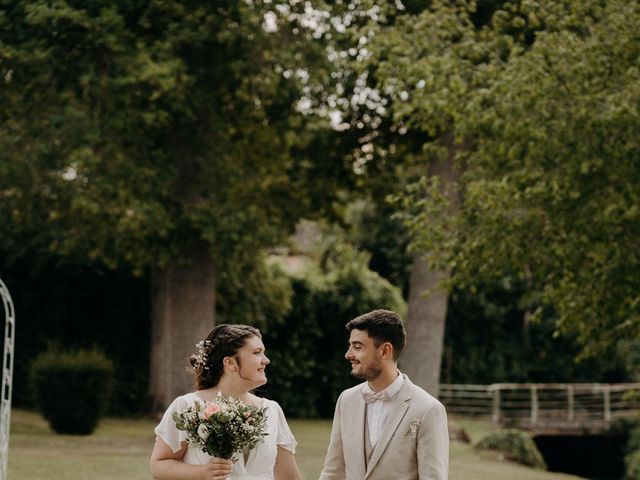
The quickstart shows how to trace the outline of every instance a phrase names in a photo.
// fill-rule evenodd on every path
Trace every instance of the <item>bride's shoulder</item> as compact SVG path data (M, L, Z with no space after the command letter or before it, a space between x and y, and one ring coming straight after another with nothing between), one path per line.
M175 398L176 401L185 402L192 402L196 400L199 400L200 398L196 392L189 392Z
M251 404L259 408L266 408L270 406L278 406L278 403L276 401L268 399L264 397L260 397L255 395L256 394L251 394Z
M166 411L171 411L171 412L184 410L193 405L198 399L197 395L192 392L176 397L167 408Z
M282 408L278 402L274 400L269 399L262 397L255 397L255 401L254 405L267 410L269 416L273 415L280 416L284 417L284 412Z

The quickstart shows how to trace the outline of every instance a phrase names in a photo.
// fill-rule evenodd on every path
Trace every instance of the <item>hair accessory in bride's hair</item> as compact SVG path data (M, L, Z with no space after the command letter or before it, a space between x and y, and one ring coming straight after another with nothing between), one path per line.
M210 352L212 343L210 340L204 340L196 343L197 354L195 355L196 361L193 368L197 368L201 366L205 369L209 369L207 364L208 354Z

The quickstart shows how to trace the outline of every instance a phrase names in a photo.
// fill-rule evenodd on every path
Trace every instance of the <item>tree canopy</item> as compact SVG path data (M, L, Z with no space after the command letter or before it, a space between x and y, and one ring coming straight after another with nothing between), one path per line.
M19 239L29 236L15 234L22 229L38 239L46 231L48 247L63 255L77 255L112 266L127 264L139 271L150 265L162 265L203 243L212 251L254 250L288 232L301 211L311 203L298 187L308 179L302 153L305 139L292 133L304 129L307 121L298 108L298 100L318 57L294 8L283 21L263 2L225 2L206 5L196 2L47 2L35 1L6 3L0 21L4 33L0 49L2 84L0 188L2 194L3 238ZM291 156L294 146L300 155ZM6 249L18 254L22 249Z
M328 128L328 121L305 115L304 92L312 87L313 69L323 69L323 42L316 42L316 12L297 2L193 2L137 0L116 3L99 0L84 2L5 1L0 19L3 36L0 46L1 110L0 115L0 216L0 250L11 260L34 252L53 252L65 263L71 258L92 266L125 267L138 274L151 273L151 394L158 409L191 384L184 370L195 343L206 335L215 322L215 287L224 282L225 313L233 317L235 282L246 266L262 260L263 249L283 240L301 216L330 203L336 182L321 184L318 172L341 171L341 167L328 168L334 157L314 153L313 133Z
M458 156L465 173L462 179L463 197L458 211L452 211L450 201L437 189L437 180L414 184L405 197L416 248L427 253L432 263L452 267L451 284L467 288L508 277L527 286L525 303L535 315L554 314L558 331L578 335L586 355L614 345L616 340L640 332L640 256L638 251L640 171L636 165L640 147L637 134L640 118L638 114L640 45L636 28L640 23L640 7L616 0L605 2L559 2L537 1L508 4L493 15L492 22L469 42L465 16L455 11L456 24L443 30L459 39L444 51L446 62L417 62L425 45L394 41L389 62L404 81L406 107L397 111L417 120L423 111L429 120L451 118L456 142L467 145ZM408 39L420 24L435 38L440 30L429 26L431 12L424 12L402 30ZM410 66L408 74L400 74L402 65Z
M535 315L555 318L557 331L578 336L588 355L640 331L639 168L639 43L640 6L622 1L481 0L388 2L357 0L343 2L251 1L207 3L151 0L29 1L6 0L0 13L0 218L0 251L10 259L45 250L85 264L128 268L137 273L184 262L194 251L216 262L202 268L223 297L219 303L222 318L252 318L258 323L284 314L291 291L263 265L264 248L280 243L300 217L339 209L358 244L383 252L397 276L406 274L407 258L392 249L406 241L390 210L402 206L415 253L426 256L431 272L451 272L446 283L462 292L500 283L524 292L521 307ZM437 162L453 157L462 176L454 182L460 198L449 197L438 174L411 184ZM405 184L411 183L397 205L373 205ZM270 281L269 295L246 299ZM172 331L192 331L175 323Z

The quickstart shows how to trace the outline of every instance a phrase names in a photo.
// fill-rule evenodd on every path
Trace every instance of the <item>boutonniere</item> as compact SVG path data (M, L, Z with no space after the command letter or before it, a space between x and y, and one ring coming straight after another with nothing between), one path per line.
M407 436L414 439L417 437L418 432L420 425L420 419L415 418L411 421L409 425L409 428L407 432Z

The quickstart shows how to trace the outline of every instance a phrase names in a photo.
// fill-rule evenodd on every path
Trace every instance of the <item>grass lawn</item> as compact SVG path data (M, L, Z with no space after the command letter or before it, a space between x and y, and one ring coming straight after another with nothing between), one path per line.
M38 413L14 409L12 416L8 471L10 480L149 480L148 461L154 440L153 429L156 422L150 419L105 418L92 436L56 435ZM450 480L575 480L579 477L549 473L531 469L498 459L496 455L476 452L470 445L452 441ZM317 479L323 462L330 431L330 421L310 420L291 420L290 425L299 443L296 458L306 480ZM455 418L451 420L464 426L474 442L480 439L491 428L486 422Z

